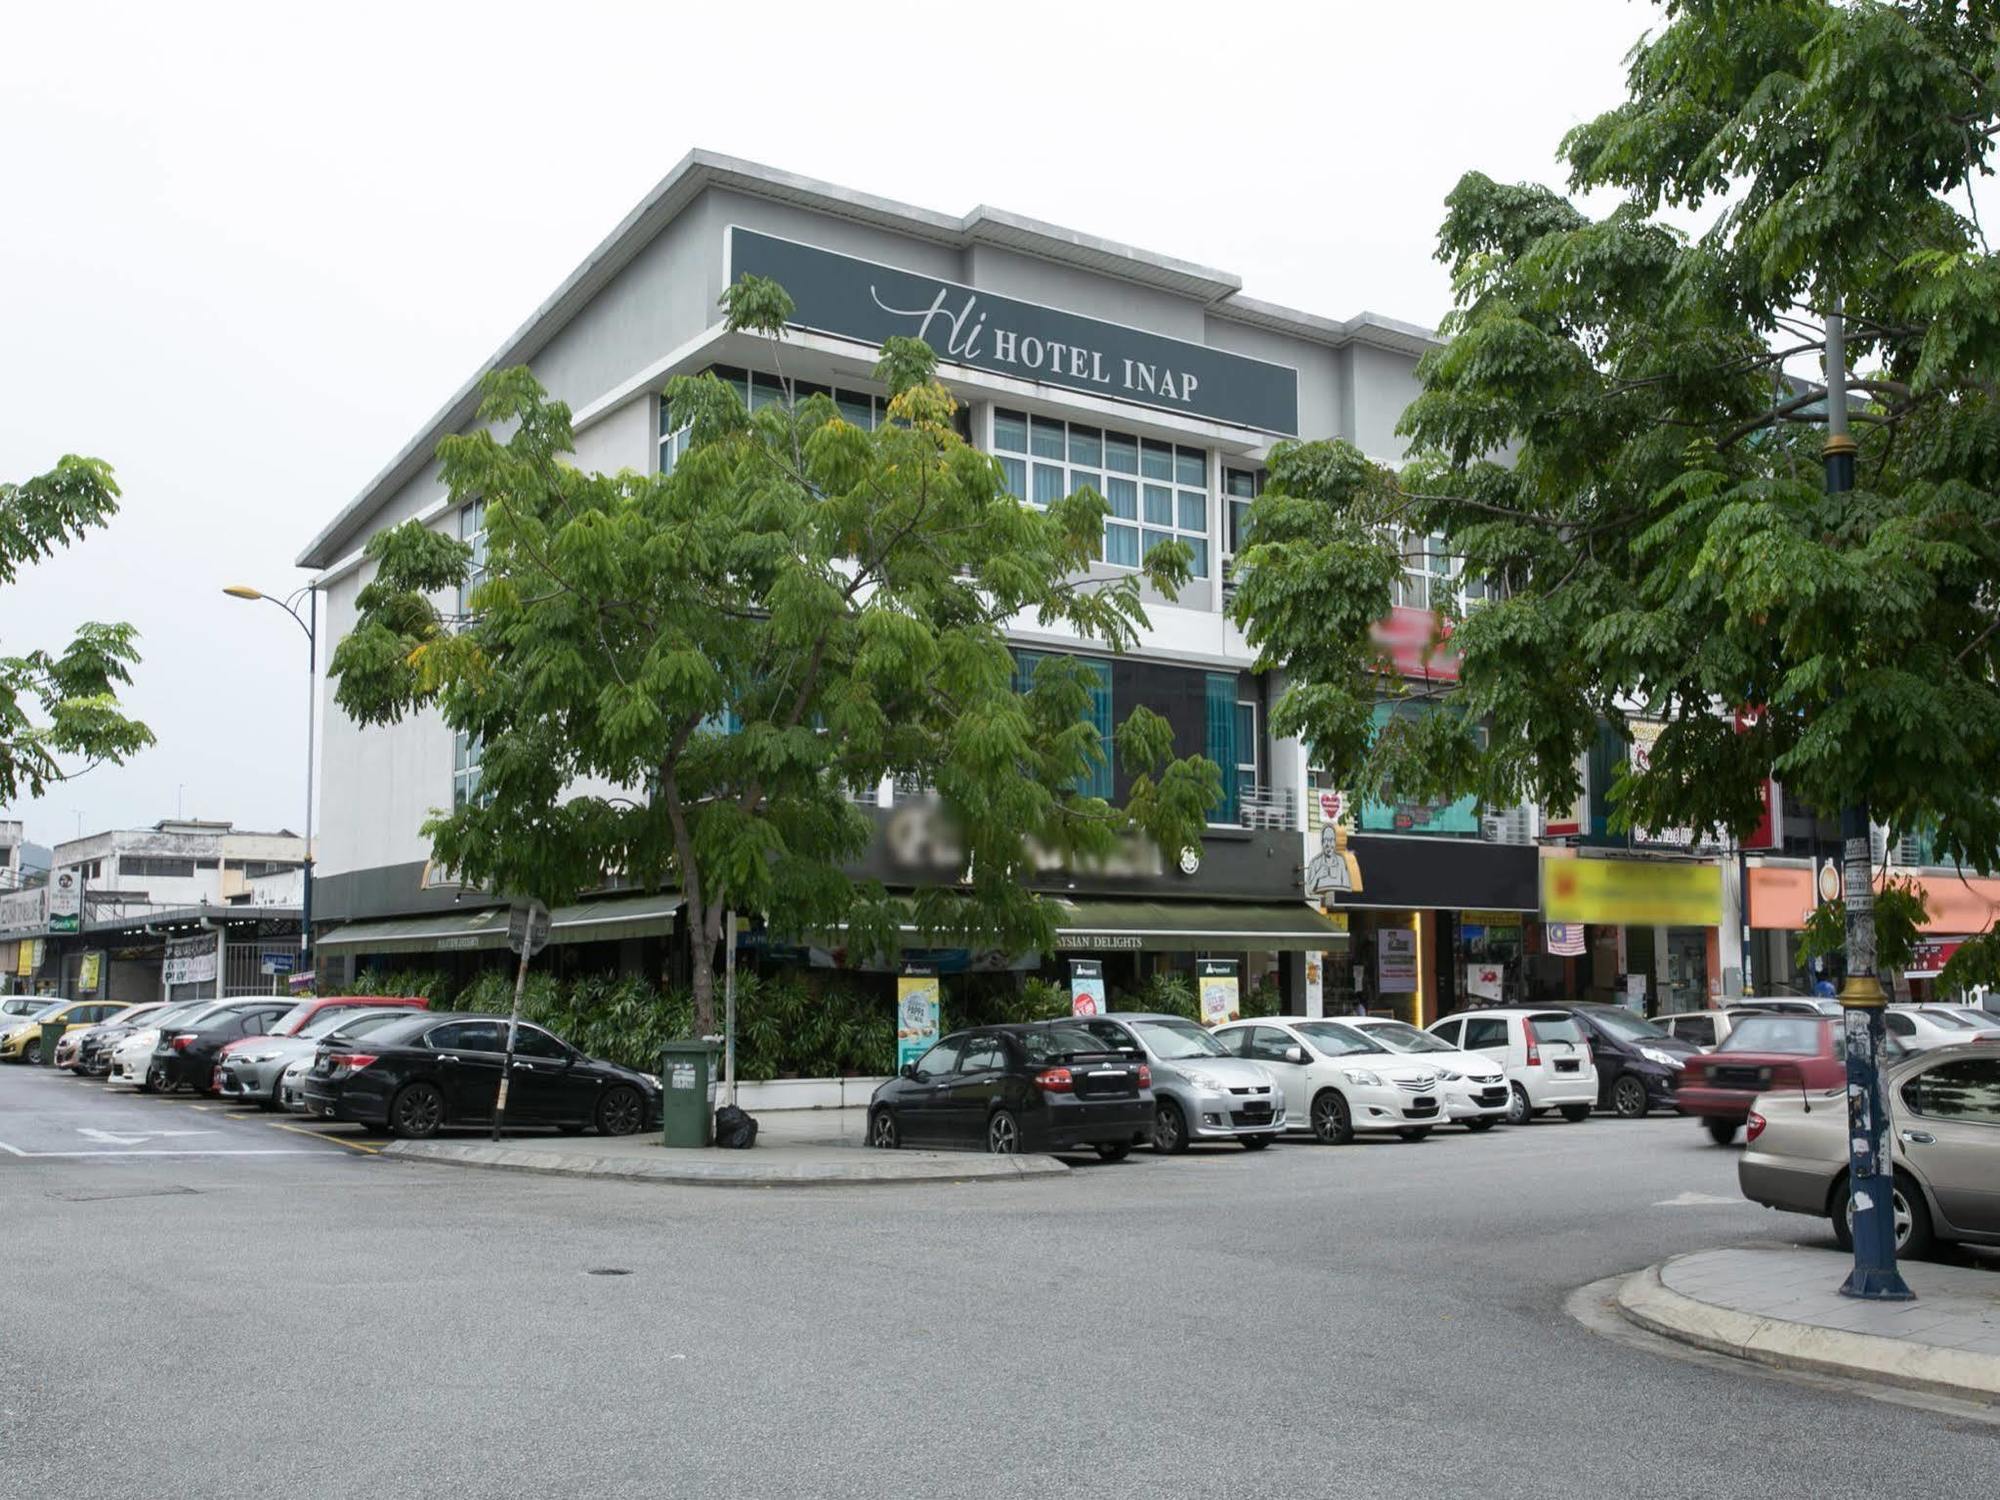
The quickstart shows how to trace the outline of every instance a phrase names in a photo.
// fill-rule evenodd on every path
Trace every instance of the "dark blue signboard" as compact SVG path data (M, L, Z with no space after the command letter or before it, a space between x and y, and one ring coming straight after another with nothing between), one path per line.
M1295 434L1299 425L1296 369L1033 304L732 226L729 243L729 277L752 273L781 283L796 305L795 325L877 345L893 335L921 337L945 360L992 372L1279 434Z

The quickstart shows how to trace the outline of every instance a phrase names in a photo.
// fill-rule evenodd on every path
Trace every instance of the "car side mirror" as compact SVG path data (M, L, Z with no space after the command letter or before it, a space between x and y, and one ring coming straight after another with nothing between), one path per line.
M899 1076L905 1079L914 1079L916 1075L916 1066L913 1061L902 1065L899 1071Z
M1298 1045L1292 1045L1285 1048L1284 1058L1287 1062L1295 1064L1303 1064L1307 1060L1304 1048Z

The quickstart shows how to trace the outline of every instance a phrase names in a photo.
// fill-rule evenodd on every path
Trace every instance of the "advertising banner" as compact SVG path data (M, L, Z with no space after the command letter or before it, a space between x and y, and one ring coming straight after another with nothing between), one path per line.
M1382 994L1401 994L1416 993L1418 972L1415 930L1408 928L1383 928L1378 930L1378 992Z
M40 938L22 941L19 946L17 975L24 978L33 975L41 966L44 949L44 941Z
M77 984L80 997L94 996L99 988L102 965L102 954L94 952L84 954L81 960Z
M1317 1018L1324 1015L1324 994L1325 954L1309 951L1304 955L1306 1016Z
M1238 964L1236 960L1204 959L1197 962L1201 1015L1204 1024L1215 1026L1236 1018L1240 1013Z
M14 931L43 927L46 921L48 891L44 886L31 889L0 894L0 930Z
M52 875L48 891L48 929L51 934L72 934L80 931L83 900L83 880L80 872L74 869L64 869Z
M1548 922L1630 925L1716 926L1720 920L1722 899L1721 868L1717 865L1626 860L1550 859L1541 864L1543 915Z
M1108 1010L1101 962L1093 960L1072 960L1070 964L1073 1015L1082 1016L1094 1016L1103 1014Z
M218 934L212 933L201 936L171 941L167 944L163 970L163 982L168 985L206 983L216 980L218 969Z
M907 964L897 979L897 1065L898 1071L928 1050L938 1039L940 1016L940 983L935 965Z
M1504 971L1502 966L1497 964L1472 964L1467 967L1466 987L1468 995L1472 997L1497 1002L1503 999Z
M1468 795L1451 801L1405 799L1396 796L1392 788L1381 788L1389 800L1362 799L1360 822L1362 831L1477 836L1481 831L1477 798ZM1400 710L1391 703L1377 703L1371 717L1378 732Z

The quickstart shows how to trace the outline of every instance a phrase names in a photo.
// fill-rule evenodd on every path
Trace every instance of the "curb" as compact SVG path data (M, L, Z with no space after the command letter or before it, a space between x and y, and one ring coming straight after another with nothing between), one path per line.
M630 1157L527 1150L486 1143L401 1140L384 1147L381 1156L442 1165L585 1178L710 1187L834 1186L1010 1180L1068 1175L1072 1168L1052 1156L1033 1154L1007 1156L885 1153L881 1162L757 1160L755 1151L731 1154L728 1160L668 1158L656 1161Z
M1635 1326L1687 1345L1785 1370L1802 1371L1879 1383L1979 1404L2000 1405L2000 1357L1738 1312L1690 1298L1669 1288L1661 1277L1662 1265L1654 1265L1625 1278L1614 1299L1621 1315Z

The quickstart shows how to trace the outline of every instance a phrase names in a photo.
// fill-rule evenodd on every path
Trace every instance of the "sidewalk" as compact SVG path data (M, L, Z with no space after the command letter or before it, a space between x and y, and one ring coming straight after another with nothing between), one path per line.
M497 1145L479 1136L395 1142L383 1149L383 1156L430 1163L583 1177L711 1186L792 1186L1021 1179L1065 1175L1070 1167L1050 1155L997 1156L973 1152L871 1149L864 1145L865 1109L773 1111L760 1115L758 1144L749 1150L669 1149L660 1145L657 1133L618 1137L544 1135L510 1136Z
M1777 1367L1879 1382L1975 1402L2000 1404L2000 1272L1909 1261L1899 1267L1917 1300L1899 1303L1862 1302L1837 1292L1853 1259L1839 1251L1792 1247L1767 1249L1721 1249L1679 1256L1627 1278L1617 1295L1618 1308L1628 1322L1683 1343Z

